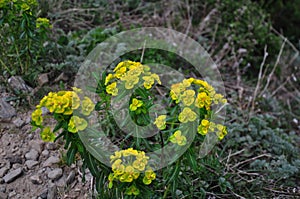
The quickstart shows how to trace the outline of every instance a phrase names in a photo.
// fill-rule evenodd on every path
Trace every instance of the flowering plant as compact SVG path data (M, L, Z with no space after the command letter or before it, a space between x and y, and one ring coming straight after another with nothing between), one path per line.
M212 107L221 104L227 104L226 100L222 95L217 93L213 87L205 81L193 78L184 79L171 85L170 92L163 95L168 106L162 115L152 111L157 99L156 95L162 82L160 76L152 71L152 67L131 61L122 61L109 74L104 73L98 81L98 86L95 90L99 100L94 103L91 98L87 97L81 89L75 88L71 91L60 91L56 93L51 92L41 100L37 108L32 114L32 124L36 127L41 128L41 138L46 141L54 141L61 137L66 141L65 148L68 149L67 156L67 163L71 164L74 160L75 155L78 151L84 163L83 168L88 167L95 178L97 191L105 198L119 198L124 196L129 197L142 197L154 195L149 186L154 190L163 188L166 195L172 186L172 196L178 187L177 180L181 172L185 172L190 168L196 172L199 168L195 151L204 149L200 147L206 137L210 139L214 138L222 140L227 133L226 127L214 121L215 114ZM50 127L43 127L43 106L53 115L57 122L57 124L52 131ZM108 143L119 144L120 149ZM122 110L129 114L123 118ZM96 130L96 127L101 127L101 132ZM116 110L114 106L123 107ZM159 153L150 153L153 151L159 151ZM93 113L97 113L96 120ZM104 153L98 152L105 149ZM122 122L118 122L118 116ZM123 133L129 129L129 133ZM193 132L198 132L196 136ZM110 140L105 140L108 136Z

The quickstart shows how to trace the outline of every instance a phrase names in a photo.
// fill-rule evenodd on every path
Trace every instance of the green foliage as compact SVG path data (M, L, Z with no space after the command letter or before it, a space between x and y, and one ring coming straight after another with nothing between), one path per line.
M1 0L0 5L0 37L1 41L0 46L0 63L1 67L0 70L1 74L9 73L7 75L27 75L31 73L36 73L38 71L42 71L43 67L41 67L39 62L45 52L44 47L45 43L48 39L47 33L51 27L48 19L38 17L38 4L36 0L29 0L25 1L17 0L13 1L7 0Z

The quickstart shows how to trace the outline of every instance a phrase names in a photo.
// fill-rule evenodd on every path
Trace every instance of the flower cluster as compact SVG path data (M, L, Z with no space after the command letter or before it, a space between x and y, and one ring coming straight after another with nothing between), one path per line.
M153 73L150 72L150 68L149 67L138 62L128 61L123 61L118 64L113 71L115 73L111 73L107 75L105 80L106 90L107 93L113 96L117 96L118 94L117 81L121 80L120 81L124 83L125 90L126 89L133 89L140 82L142 83L145 89L150 89L156 81L159 84L161 84L160 78L157 74Z
M108 178L109 180L109 188L112 188L114 180L126 183L131 183L138 179L141 175L141 172L144 172L143 178L142 180L145 185L149 185L156 177L156 175L150 166L147 165L149 157L145 155L145 151L139 151L132 148L129 148L125 150L117 151L110 157L112 168L113 173L110 174ZM139 193L138 189L133 185L127 189L126 193L129 195L133 194L136 195Z
M132 102L129 107L130 111L135 111L143 105L143 101L141 100L139 100L135 98L134 99L133 97Z
M83 118L76 116L71 116L75 110L84 116L89 116L94 109L95 106L91 99L87 97L80 98L78 94L82 93L81 89L73 88L73 91L67 91L51 92L41 100L39 104L36 106L36 110L32 114L32 121L34 125L43 128L42 124L43 122L43 115L42 106L49 110L50 113L54 113L56 115L61 115L61 117L55 117L64 120L69 120L68 127L67 131L74 133L84 130L87 126L87 121ZM55 137L48 127L42 130L41 134L41 138L45 141L53 141Z
M198 127L198 133L202 135L206 135L209 132L216 132L217 135L220 140L221 140L227 135L227 131L226 127L220 124L216 124L213 122L208 121L207 119L203 119Z
M181 131L179 130L175 131L175 132L172 136L171 135L169 139L172 143L177 144L180 146L182 146L186 145L186 137L183 135L181 135Z
M36 21L36 28L38 28L38 29L42 27L47 28L52 28L52 24L51 26L49 19L45 18L37 18Z

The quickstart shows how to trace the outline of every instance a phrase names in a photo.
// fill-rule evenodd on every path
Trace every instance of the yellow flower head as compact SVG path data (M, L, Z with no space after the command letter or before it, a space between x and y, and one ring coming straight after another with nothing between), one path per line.
M117 96L118 92L117 83L115 82L111 83L110 85L106 86L106 91L107 93L112 95L113 96Z
M77 116L72 116L69 122L68 127L68 131L73 133L77 133L76 132L84 130L87 126L88 124L86 120Z
M177 144L180 146L182 146L186 145L186 137L182 135L181 136L181 131L179 130L177 130L169 139L172 143Z
M136 195L134 196L139 195L140 192L138 188L137 189L135 185L131 185L131 186L127 188L125 194L128 195Z
M206 135L208 133L209 127L209 126L214 124L210 124L210 122L208 120L204 119L200 122L202 123L199 125L197 130L199 134L204 135Z
M199 108L201 108L205 106L208 111L210 108L211 102L211 98L204 92L200 92L200 94L199 92L195 101L195 105Z
M143 101L141 100L139 100L135 98L132 99L132 103L131 103L129 108L131 111L135 111L140 107L143 105Z
M158 129L163 130L166 128L166 115L161 115L157 117L154 123L156 125Z
M69 106L70 102L68 98L64 96L58 96L55 98L55 102L56 104L54 112L57 113L64 113L65 109Z
M52 142L54 141L56 137L55 134L51 131L50 127L46 127L41 131L40 135L42 140L46 142Z
M123 76L125 75L127 69L125 68L127 67L122 67L120 68L116 71L114 76L119 79Z
M82 101L81 112L82 114L86 116L90 115L93 110L94 110L95 106L91 99L88 97L84 97L84 100Z
M42 114L42 110L40 109L35 109L37 110L33 111L31 116L32 120L35 124L39 126L40 125L42 124L43 120Z
M185 123L194 121L197 117L196 113L191 110L191 109L187 107L186 106L180 114L179 113L178 119L181 123Z
M105 79L105 85L107 85L114 77L114 75L112 74L108 74Z
M77 93L75 92L71 92L70 95L71 93L72 101L72 109L75 110L79 108L80 104L80 99Z
M183 92L182 97L183 98L181 98L184 105L187 106L191 106L189 105L193 104L194 100L195 92L194 90L187 90Z
M143 179L143 183L146 185L149 185L156 177L156 175L152 169L147 169L145 173L145 175Z
M131 76L127 74L125 76L120 79L123 81L125 81L125 88L128 89L132 89L139 81L139 77L137 76Z

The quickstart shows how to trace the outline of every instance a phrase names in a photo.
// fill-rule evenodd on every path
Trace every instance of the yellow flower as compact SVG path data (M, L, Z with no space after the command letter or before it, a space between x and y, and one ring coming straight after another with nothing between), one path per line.
M211 98L204 92L200 92L200 94L199 92L195 101L195 106L198 106L196 107L201 108L205 106L208 111L210 108L211 102Z
M156 178L156 174L154 173L152 169L148 169L147 171L146 169L145 175L143 179L143 183L146 185L152 184L151 183L153 179L154 180Z
M30 9L30 6L26 3L22 3L21 8L23 11L26 11Z
M42 124L43 120L42 114L42 110L41 109L37 109L33 112L32 113L31 118L32 116L32 120L37 126L38 124L38 126Z
M185 107L181 113L179 114L178 118L181 123L185 123L194 121L195 120L197 116L195 112L193 112L190 108L186 107Z
M82 114L86 116L90 115L92 111L93 111L95 106L91 99L87 97L84 97L84 100L82 101L81 112Z
M216 126L218 130L217 133L217 135L220 141L221 140L225 137L226 134L227 136L227 131L226 127L220 124L216 124L218 125Z
M46 27L51 27L49 20L50 19L44 18L37 18L36 21L36 28L38 28L38 29L43 26Z
M133 167L138 170L140 171L144 171L145 167L147 163L146 163L143 161L135 160L133 163Z
M182 98L181 98L184 105L187 106L191 106L189 105L193 104L194 100L195 92L194 90L187 90L182 94Z
M105 79L105 85L107 85L114 77L114 75L112 74L108 74Z
M72 87L72 90L77 93L82 93L82 89L76 87ZM67 91L70 93L71 93L71 91Z
M112 95L113 96L117 96L118 92L117 84L118 83L114 82L113 83L109 85L106 87L106 91L107 93Z
M68 107L70 102L69 103L69 99L63 96L57 96L55 100L56 102L55 111L53 112L58 113L64 113L65 109L66 108Z
M126 71L126 67L122 67L116 71L114 76L118 78L120 78L125 75Z
M55 139L55 134L51 131L50 127L46 127L41 131L40 135L42 140L46 142L53 142Z
M199 134L204 135L205 135L209 132L208 131L210 124L210 122L208 120L204 119L200 122L202 123L198 126L198 130L197 130Z
M157 117L154 123L156 125L158 129L163 130L166 128L166 115L161 115Z
M125 88L128 89L132 89L139 81L139 77L137 76L131 76L127 74L125 76L120 79L123 81L125 81Z
M133 98L132 103L132 105L131 103L129 109L132 111L136 111L137 109L138 108L142 106L143 105L143 101L139 100L135 98Z
M177 84L173 84L171 87L170 96L172 99L173 100L177 102L175 103L179 103L181 99L181 92L185 91L185 86L181 83L175 83Z
M182 146L186 145L186 137L182 135L181 136L181 131L179 130L177 130L169 139L172 143L177 144L180 146Z
M126 157L131 155L134 156L138 155L138 151L132 148L127 148L129 149L123 150L122 154L125 158Z
M154 83L154 78L151 76L145 76L141 78L145 81L144 82L143 84L146 89L150 89Z
M131 185L131 186L127 188L125 194L128 195L136 195L134 196L139 195L140 192L139 189L136 188L135 185Z
M121 68L121 66L122 68L125 62L120 62L115 68L113 71L115 72Z
M120 151L116 151L113 156L112 154L110 157L111 162L115 161L116 159L120 159L122 155L122 152Z
M87 126L88 124L86 120L77 116L72 116L69 122L68 127L68 131L73 133L77 133L76 132L84 130Z
M79 108L80 104L80 99L76 92L72 92L71 94L72 98L72 109L74 110Z

